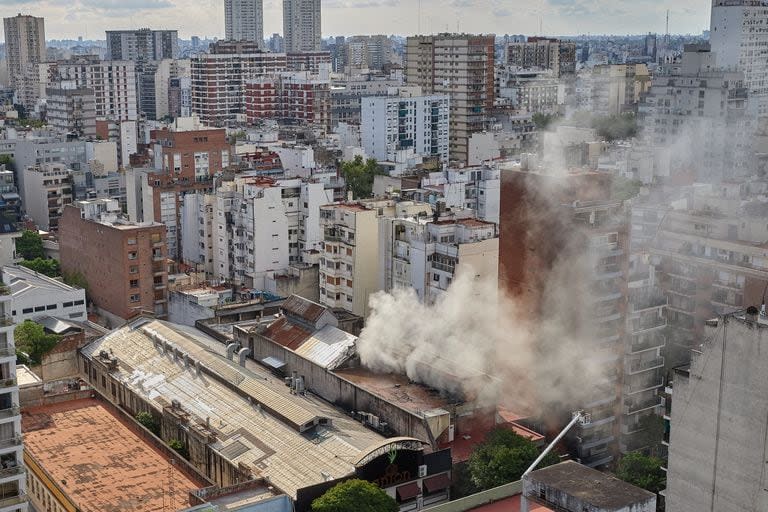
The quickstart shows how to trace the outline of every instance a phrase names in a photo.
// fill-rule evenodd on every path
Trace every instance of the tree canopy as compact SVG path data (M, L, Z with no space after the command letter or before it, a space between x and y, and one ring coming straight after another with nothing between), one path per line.
M358 155L351 161L343 162L341 166L341 173L346 182L347 190L352 192L354 199L364 199L372 197L373 193L373 189L374 179L377 174L381 174L375 159L364 160L362 156Z
M397 512L399 507L396 501L377 486L367 481L353 479L338 484L329 490L322 496L312 502L312 512Z
M32 260L23 260L20 265L52 278L61 277L60 265L57 260L41 258L36 258Z
M43 326L30 320L26 320L15 327L14 334L14 339L17 350L17 352L21 352L27 356L30 363L34 365L41 364L44 355L54 348L59 340L60 336L46 333Z
M609 141L628 139L637 135L638 129L637 121L635 115L631 113L625 114L599 117L592 119L592 127L597 130L598 134Z
M510 430L506 429L497 429L488 434L485 441L476 447L469 460L469 472L472 483L480 490L485 490L519 480L525 471L541 453L534 443ZM559 462L559 457L553 453L549 453L538 467L542 468Z
M20 237L15 240L16 253L25 260L33 260L37 258L44 258L45 256L42 239L37 232L30 230L25 230Z
M617 477L624 481L654 493L658 493L665 488L665 473L661 468L663 464L663 460L659 458L645 455L638 452L625 455L620 462L616 473Z

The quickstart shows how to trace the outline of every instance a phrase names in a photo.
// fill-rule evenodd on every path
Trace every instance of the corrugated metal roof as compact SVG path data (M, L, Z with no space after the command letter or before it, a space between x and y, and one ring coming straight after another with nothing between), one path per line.
M355 336L330 325L326 325L298 347L294 350L298 354L323 367L331 370L336 368L353 354L356 340Z
M304 329L292 323L286 318L282 317L269 325L263 334L267 338L278 344L290 349L294 350L310 337L311 333Z
M296 295L292 295L281 305L282 309L287 313L302 318L308 322L313 324L328 310L325 306Z
M252 469L253 474L266 477L278 488L295 498L298 489L323 482L329 474L333 480L354 474L353 462L364 451L347 441L348 434L358 441L367 438L376 443L383 439L340 413L334 420L334 428L317 427L322 436L315 438L300 434L294 425L301 425L325 415L306 397L290 395L281 381L268 382L269 378L248 371L208 348L171 324L159 321L139 321L114 331L84 348L82 353L91 357L103 350L111 351L119 361L118 368L113 374L135 393L150 402L166 405L177 399L193 424L209 425L218 438L211 446L236 466L242 464ZM188 355L192 360L201 362L215 377L205 374L197 375L193 364L185 365L183 354L179 357L178 350ZM161 350L152 340L153 333L167 339L175 350ZM237 381L240 394L231 385Z

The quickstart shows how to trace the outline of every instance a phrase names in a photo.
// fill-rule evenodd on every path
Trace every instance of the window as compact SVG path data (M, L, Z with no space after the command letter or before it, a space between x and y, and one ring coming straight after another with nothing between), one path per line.
M131 266L129 271L131 274L135 274L138 273L139 269L138 266Z
M79 300L74 302L74 305L84 305L84 300Z
M135 303L140 301L140 297L138 294L134 294L129 297L130 302Z
M130 287L133 288L138 288L139 286L139 281L137 280L130 280Z
M130 245L136 245L137 242L135 238L130 238L127 240L127 244Z
M66 302L62 304L63 308L65 308L72 307L74 303L72 302Z
M57 309L57 305L55 304L51 304L46 306L46 310L55 310Z
M38 306L34 308L34 311L37 312L45 311L45 306Z
M128 254L128 258L129 260L133 260L137 259L137 253L135 252L129 252Z
M26 308L22 310L22 314L28 314L33 312L33 308Z

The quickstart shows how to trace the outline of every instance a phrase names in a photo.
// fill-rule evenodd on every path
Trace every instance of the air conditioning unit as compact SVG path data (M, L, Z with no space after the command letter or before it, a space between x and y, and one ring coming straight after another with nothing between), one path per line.
M425 478L427 475L427 465L420 465L418 468L418 478Z

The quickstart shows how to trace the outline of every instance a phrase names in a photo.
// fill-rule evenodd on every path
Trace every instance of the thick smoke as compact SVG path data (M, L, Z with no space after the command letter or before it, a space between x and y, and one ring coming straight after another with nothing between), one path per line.
M380 292L371 297L371 314L359 341L358 348L362 364L376 371L405 373L412 380L489 405L505 405L519 412L535 414L543 404L574 404L590 395L585 383L598 386L602 382L601 365L588 357L593 346L591 290L579 276L588 276L594 263L591 255L583 252L577 258L567 247L553 264L544 285L542 303L544 317L538 322L525 299L510 297L500 292L498 281L477 279L471 269L464 269L443 296L433 304L423 304L412 290L398 290L391 293Z

